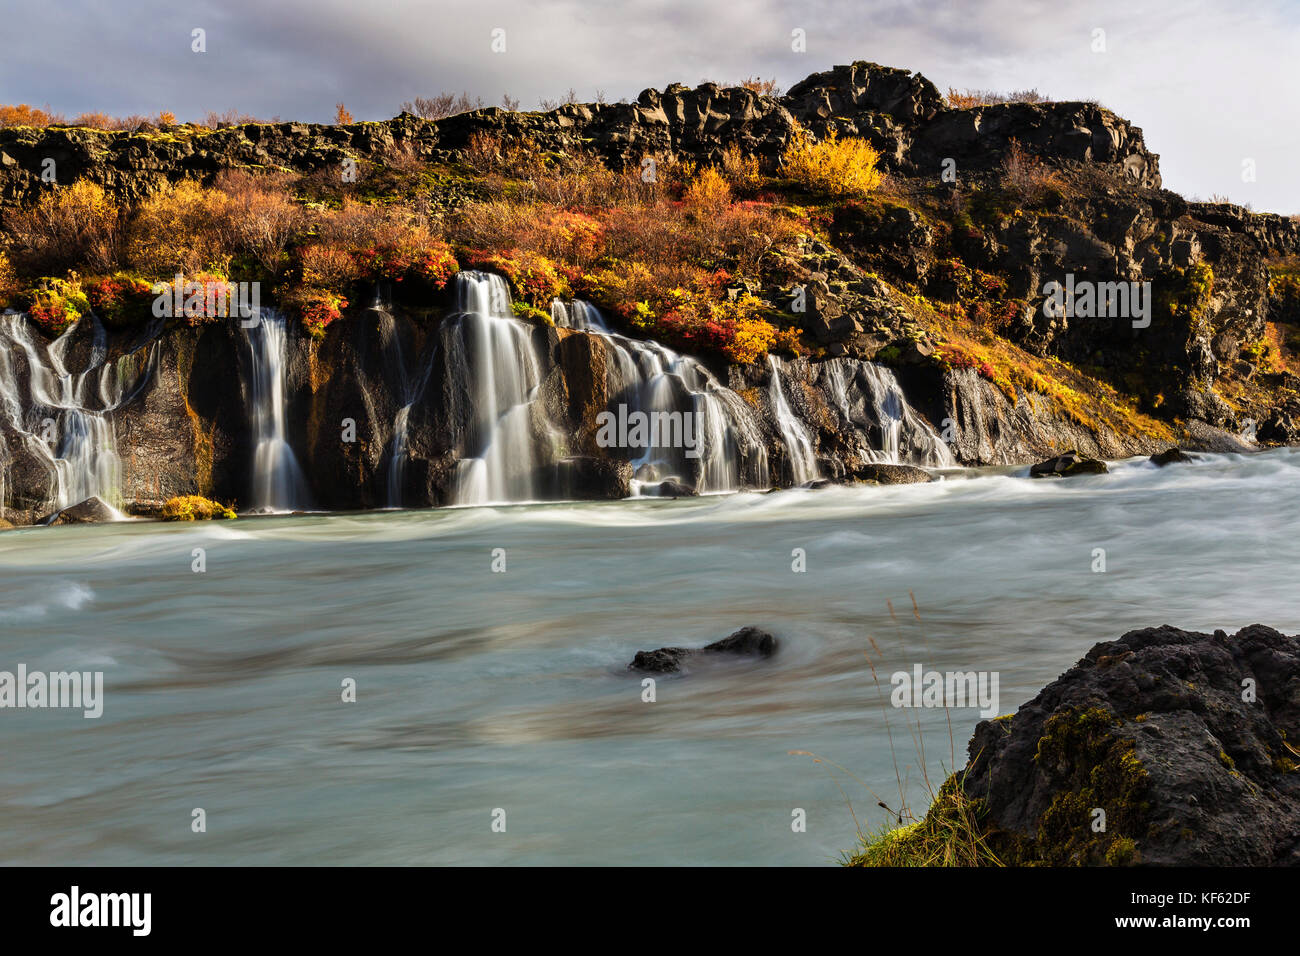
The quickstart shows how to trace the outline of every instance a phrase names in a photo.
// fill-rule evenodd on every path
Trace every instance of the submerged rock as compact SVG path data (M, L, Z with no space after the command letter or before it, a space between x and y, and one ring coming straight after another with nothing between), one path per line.
M1300 736L1300 639L1254 624L1233 635L1187 632L1168 626L1129 632L1118 640L1096 645L1083 659L1013 715L979 723L967 748L971 759L964 771L948 779L926 819L864 849L857 862L894 862L919 853L954 814L972 823L987 850L1001 863L1065 865L1254 866L1300 865ZM1104 812L1105 832L1093 829Z
M1067 477L1085 474L1107 473L1110 469L1103 460L1081 457L1076 450L1071 450L1059 456L1031 466L1029 477L1034 478L1044 478Z
M639 651L629 665L629 669L663 673L677 672L688 659L721 654L727 654L768 658L776 652L778 642L771 634L758 628L750 626L741 629L723 639L699 649L666 647L651 651Z
M872 482L889 485L932 482L935 478L923 469L912 465L873 463L860 466L846 476L851 480L861 482Z
M107 502L97 496L93 496L85 500L42 519L39 523L49 525L60 525L113 522L120 516Z
M1193 456L1187 454L1177 447L1172 447L1164 451L1151 456L1149 460L1158 467L1163 467L1169 464L1176 463L1187 463L1196 460Z
M661 497L690 497L698 495L697 489L690 485L676 480L669 479L661 482L654 493Z

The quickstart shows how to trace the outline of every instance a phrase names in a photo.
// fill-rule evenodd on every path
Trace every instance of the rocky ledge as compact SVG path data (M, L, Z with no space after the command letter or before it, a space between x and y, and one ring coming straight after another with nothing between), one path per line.
M979 723L969 744L969 764L945 783L925 819L868 844L851 862L865 866L952 861L1025 865L1283 866L1300 864L1300 641L1256 624L1233 635L1188 632L1167 626L1129 632L1116 641L1098 644L1072 668L1012 715ZM952 833L960 833L970 852L952 852Z

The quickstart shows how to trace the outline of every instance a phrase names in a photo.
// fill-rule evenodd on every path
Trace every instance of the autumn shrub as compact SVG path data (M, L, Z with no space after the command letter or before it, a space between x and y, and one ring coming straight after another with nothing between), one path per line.
M1006 94L988 90L971 89L961 90L950 86L945 100L948 106L955 109L963 109L984 106L1017 103L1039 104L1050 102L1050 98L1033 89L1014 91Z
M634 313L633 322L641 331L686 350L713 352L732 362L751 363L767 352L777 349L792 351L797 349L797 331L783 331L758 315L762 305L755 297L744 295L732 300L720 300L700 291L677 288L664 293L661 301Z
M216 177L213 190L225 197L213 203L212 211L217 229L231 246L249 252L262 268L272 275L278 274L285 263L285 247L305 226L305 216L302 208L288 192L293 177L280 173L255 174L244 170L225 170Z
M734 189L743 193L749 193L757 189L762 184L762 166L758 157L742 151L734 142L724 150L721 162L722 172L728 182Z
M234 520L237 516L233 509L215 501L196 495L173 497L165 502L160 514L161 521Z
M324 336L327 327L342 316L342 310L348 306L348 300L341 295L329 290L300 285L291 288L282 298L282 304L292 312L296 314L313 338L318 339Z
M1001 168L1003 186L1021 203L1040 203L1051 190L1060 190L1062 183L1055 173L1021 145L1017 139L1011 138Z
M802 130L791 139L784 156L783 172L794 182L812 192L838 197L867 195L879 187L882 180L882 172L877 168L879 153L864 140L856 137L840 139L834 130L823 141L814 141L807 132Z
M165 297L160 308L163 316L171 318L183 318L191 327L239 316L240 302L238 288L222 275L202 271L195 274L172 279L155 285L154 292Z
M20 126L43 127L65 122L64 117L47 109L43 109L24 104L0 105L0 127Z
M303 283L317 287L338 289L347 288L361 278L361 266L356 257L346 249L336 245L324 243L314 243L302 247L299 252Z
M0 310L10 306L19 290L19 285L16 271L14 270L7 254L4 250L0 248Z
M27 312L30 319L49 336L54 337L61 335L71 326L92 309L75 272L66 279L47 277L40 280L37 286L27 294Z
M86 280L83 284L87 298L95 313L106 325L120 327L149 316L154 296L152 284L140 277L120 272L113 275Z
M235 250L231 220L238 212L228 208L231 199L224 193L203 187L190 179L166 186L142 201L136 209L128 227L127 256L132 266L147 276L164 278L178 274L189 275L205 271L226 273Z
M732 199L731 187L722 174L715 167L705 167L688 184L683 195L683 201L687 208L698 215L709 217L715 216L731 203Z
M35 202L21 207L8 216L7 228L13 240L12 254L15 267L27 274L52 273L78 268L91 272L110 272L118 265L122 232L121 216L118 207L99 185L82 178L68 186L57 186L41 195Z
M467 260L471 268L501 273L509 283L514 297L536 308L547 309L554 298L569 298L572 294L569 277L555 262L531 250L509 249L500 251L469 250Z

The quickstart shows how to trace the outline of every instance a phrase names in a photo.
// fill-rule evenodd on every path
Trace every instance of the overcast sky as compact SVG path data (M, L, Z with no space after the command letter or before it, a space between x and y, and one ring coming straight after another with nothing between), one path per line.
M0 73L0 102L45 105L70 116L92 110L121 115L171 110L184 120L231 108L260 117L327 121L341 99L358 120L388 118L413 96L463 89L495 106L506 92L530 108L573 87L585 101L602 89L611 101L674 82L737 81L751 75L775 77L784 89L810 73L859 58L920 71L938 88L1036 89L1059 99L1094 98L1143 127L1149 147L1160 154L1165 185L1189 196L1223 195L1261 210L1300 213L1297 159L1300 146L1300 0L1182 0L1178 2L1027 0L835 0L461 0L456 3L379 0L0 0L0 20L8 40ZM193 29L205 29L207 53L191 52ZM492 32L505 30L505 53L492 53ZM806 52L792 51L791 32L806 33ZM1094 30L1104 30L1105 52L1094 52ZM1255 182L1243 181L1244 161L1254 160Z

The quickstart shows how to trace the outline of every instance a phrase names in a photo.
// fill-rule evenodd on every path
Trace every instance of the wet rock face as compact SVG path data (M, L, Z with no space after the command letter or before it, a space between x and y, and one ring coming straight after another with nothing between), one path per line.
M1187 632L1168 626L1130 632L1118 640L1096 645L1081 661L1010 717L979 723L969 745L970 762L961 783L967 795L980 802L990 842L1008 863L1253 866L1300 865L1300 720L1300 639L1254 624L1233 635ZM1105 812L1106 832L1093 830L1097 809Z
M741 629L726 638L699 649L667 647L651 651L639 651L629 665L629 669L655 673L668 673L680 671L687 662L704 660L721 655L731 655L770 658L777 650L778 642L771 634L758 628L750 626Z

